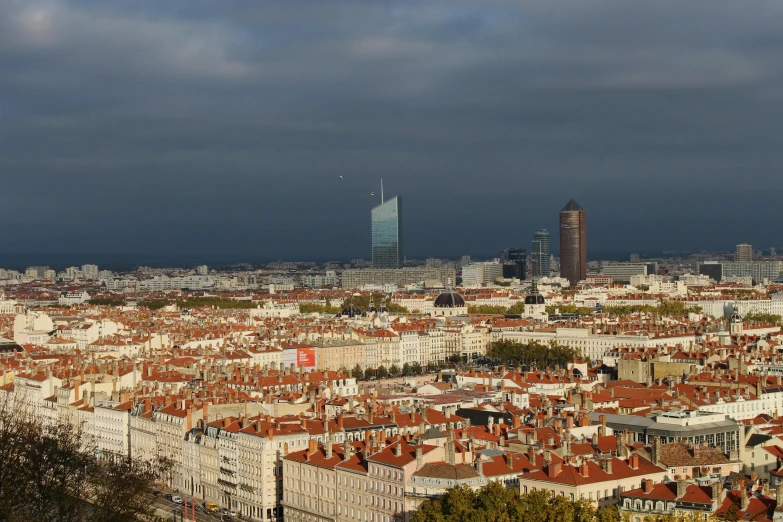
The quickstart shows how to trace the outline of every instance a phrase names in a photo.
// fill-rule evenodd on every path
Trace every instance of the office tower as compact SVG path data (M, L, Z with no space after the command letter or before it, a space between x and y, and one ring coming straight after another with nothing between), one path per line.
M637 253L632 253L631 255L630 253L629 261L632 263L636 263L640 262L641 259L639 254Z
M576 284L580 281L585 280L587 275L586 221L586 212L575 200L571 199L560 212L560 275L572 284Z
M509 279L515 278L521 280L526 279L526 271L527 253L525 249L518 247L514 248L507 248L502 252L503 270L503 277Z
M196 267L196 271L197 275L204 276L208 275L209 271L209 270L207 265L200 265Z
M734 262L749 262L753 261L753 250L751 244L743 244L736 245L736 250Z
M472 263L462 268L462 284L465 286L479 286L494 283L498 278L503 277L503 266L497 260L492 262L482 262Z
M534 233L531 252L532 270L533 277L550 277L550 237L549 232L545 229L541 229Z
M372 269L392 269L403 268L402 237L401 199L398 195L371 209L372 231Z

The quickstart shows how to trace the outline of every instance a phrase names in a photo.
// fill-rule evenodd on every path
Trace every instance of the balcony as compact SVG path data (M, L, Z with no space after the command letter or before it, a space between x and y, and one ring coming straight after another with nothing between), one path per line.
M237 485L231 482L221 478L216 481L221 485L233 488L235 488L238 486Z

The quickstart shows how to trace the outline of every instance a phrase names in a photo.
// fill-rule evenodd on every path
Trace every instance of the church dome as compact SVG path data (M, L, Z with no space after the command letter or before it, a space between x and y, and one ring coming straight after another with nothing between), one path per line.
M358 308L352 305L349 305L342 310L340 315L344 317L358 317L362 315L362 311Z
M545 299L542 295L538 294L532 294L525 297L525 302L524 300L525 305L541 305L545 304Z
M733 324L742 323L742 321L743 321L740 315L735 311L733 312L729 319L730 324L731 323L735 323Z
M447 291L440 294L435 300L433 306L437 308L450 308L465 307L465 301L463 297L459 294L453 291Z

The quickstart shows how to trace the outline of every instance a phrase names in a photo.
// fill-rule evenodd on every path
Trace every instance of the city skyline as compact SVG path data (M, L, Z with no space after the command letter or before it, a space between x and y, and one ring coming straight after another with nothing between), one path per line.
M777 60L779 27L769 5L748 11L729 3L654 2L635 10L619 9L613 1L593 1L589 10L571 0L563 8L552 4L435 2L421 15L420 5L406 2L316 5L238 2L231 7L180 1L150 4L59 0L48 2L29 1L0 4L0 117L0 169L5 173L0 216L15 225L4 230L1 253L62 252L198 254L204 245L239 256L278 258L348 258L368 255L355 239L367 235L366 201L381 175L390 190L406 193L406 223L410 231L434 226L439 234L408 234L405 251L411 256L487 253L527 240L538 228L557 229L551 210L571 196L591 210L591 247L599 251L722 249L744 242L761 246L771 243L766 225L775 219L775 195L783 186L776 170L783 157L776 140L783 111ZM754 208L752 213L713 211L730 199L733 208ZM673 18L682 21L664 33L650 29ZM523 222L506 214L524 199ZM739 181L751 189L735 190Z

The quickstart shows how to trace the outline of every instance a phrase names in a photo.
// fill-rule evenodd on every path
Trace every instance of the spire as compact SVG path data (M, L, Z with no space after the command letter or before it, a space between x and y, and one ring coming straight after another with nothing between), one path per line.
M584 211L584 209L573 199L572 199L562 208L561 212L580 211Z

